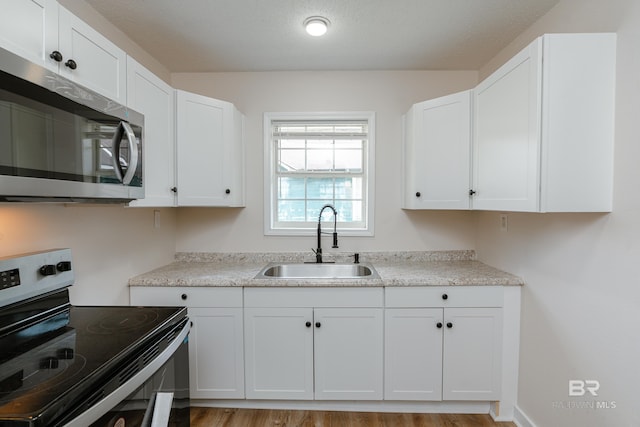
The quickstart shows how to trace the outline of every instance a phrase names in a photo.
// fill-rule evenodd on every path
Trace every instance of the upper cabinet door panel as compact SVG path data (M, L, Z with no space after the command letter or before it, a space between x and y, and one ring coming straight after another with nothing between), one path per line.
M504 65L490 77L476 87L474 111L475 116L473 179L473 209L524 211L538 211L540 156L539 136L540 132L541 81L542 41L538 39Z
M458 93L416 104L405 114L405 135L403 156L405 177L403 208L408 209L469 209L471 130L471 90Z
M244 205L243 156L242 116L231 103L183 91L176 90L177 142L178 206L209 206L238 207Z
M59 49L64 57L59 70L60 74L112 99L122 104L126 104L126 53L83 21L61 6L59 12Z
M33 62L53 70L58 71L58 63L48 57L52 52L58 49L58 3L54 0L3 0L3 11L0 15L0 45L4 48Z
M127 71L128 75L127 90L128 106L144 115L145 121L144 148L144 170L145 198L131 202L129 206L175 206L175 192L171 190L176 186L175 179L174 91L170 86L134 60L130 56L127 60Z

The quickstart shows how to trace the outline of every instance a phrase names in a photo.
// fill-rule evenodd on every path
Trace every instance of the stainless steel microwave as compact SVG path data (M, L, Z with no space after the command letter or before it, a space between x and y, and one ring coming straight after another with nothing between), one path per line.
M10 52L0 48L0 202L29 201L121 203L144 197L143 163L143 119L142 115Z

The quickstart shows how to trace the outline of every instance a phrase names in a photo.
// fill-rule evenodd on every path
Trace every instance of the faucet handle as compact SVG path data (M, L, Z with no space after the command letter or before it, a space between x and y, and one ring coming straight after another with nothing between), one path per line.
M338 243L338 234L337 232L333 232L333 243L332 248L339 248Z

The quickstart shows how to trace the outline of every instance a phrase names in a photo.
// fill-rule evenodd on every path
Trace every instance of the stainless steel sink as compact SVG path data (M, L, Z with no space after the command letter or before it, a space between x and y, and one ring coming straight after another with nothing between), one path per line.
M371 264L365 263L353 264L355 263L271 263L262 269L254 278L307 279L361 279L365 278L370 279L378 279L379 275L375 269Z

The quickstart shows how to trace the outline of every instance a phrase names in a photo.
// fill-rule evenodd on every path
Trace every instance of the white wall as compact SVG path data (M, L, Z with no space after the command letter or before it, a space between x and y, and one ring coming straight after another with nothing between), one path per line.
M483 69L485 75L537 36L546 32L580 32L613 31L618 33L615 169L615 190L613 214L509 214L508 232L499 231L498 213L479 213L477 251L481 260L521 276L526 280L523 290L522 333L518 407L539 427L569 427L640 426L640 368L640 273L637 267L640 261L640 198L636 195L640 177L640 36L640 3L636 0L563 0ZM568 380L600 380L601 387L597 397L569 397ZM615 402L615 409L565 408L585 402Z
M180 209L178 215L177 251L192 251L256 252L265 251L308 251L315 246L315 232L303 237L282 237L264 236L263 219L263 113L268 112L317 111L376 111L375 220L375 237L340 237L340 251L355 251L472 249L474 245L474 224L470 212L408 212L400 209L402 116L413 103L473 87L477 82L477 71L380 71L376 72L277 72L255 73L172 73L172 83L174 87L233 102L245 115L247 188L246 209Z
M170 209L160 209L160 228L154 228L153 208L126 208L121 205L106 206L92 205L34 204L0 204L0 257L55 248L71 248L76 281L70 289L71 303L78 305L129 305L127 281L131 277L171 262L175 251L175 211Z

